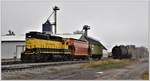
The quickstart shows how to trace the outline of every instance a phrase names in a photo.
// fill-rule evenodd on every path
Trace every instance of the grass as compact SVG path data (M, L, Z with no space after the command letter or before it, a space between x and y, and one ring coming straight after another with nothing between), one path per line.
M146 70L143 74L142 78L145 80L149 80L149 72L147 71Z
M96 68L102 70L111 69L116 68L120 68L128 64L129 64L133 63L129 60L124 60L126 59L122 60L118 60L110 59L111 60L97 61L89 61L89 62L82 65L81 64L81 68Z

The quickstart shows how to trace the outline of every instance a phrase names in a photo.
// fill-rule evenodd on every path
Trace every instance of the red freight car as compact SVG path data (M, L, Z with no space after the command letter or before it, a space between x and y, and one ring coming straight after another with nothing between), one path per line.
M89 53L89 47L88 42L74 39L72 38L70 38L66 41L68 41L69 48L71 49L71 54L72 56L81 58L81 57L85 58L88 57Z

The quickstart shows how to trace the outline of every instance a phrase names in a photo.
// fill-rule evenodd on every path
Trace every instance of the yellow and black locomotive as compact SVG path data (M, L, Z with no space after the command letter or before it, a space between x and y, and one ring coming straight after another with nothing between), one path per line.
M50 60L52 58L52 54L58 55L62 54L65 55L63 54L68 54L70 53L68 49L68 44L66 40L61 37L57 36L53 36L49 34L45 34L40 32L28 32L30 33L26 33L26 40L25 44L26 42L25 50L21 55L21 60L24 61L35 61L36 59L36 61L40 60L38 61Z

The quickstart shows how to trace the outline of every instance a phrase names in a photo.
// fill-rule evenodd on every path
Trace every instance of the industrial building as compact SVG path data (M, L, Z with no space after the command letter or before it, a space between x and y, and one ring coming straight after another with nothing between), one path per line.
M16 58L20 58L21 52L24 51L25 40L25 36L24 35L20 36L15 36L17 35L11 36L13 35L9 36L10 35L6 36L8 35L4 36L1 36L1 59L9 59Z
M84 40L89 42L89 46L91 47L91 53L95 55L103 54L103 50L108 50L104 47L105 46L101 44L103 43L101 43L97 40L94 38L90 38L92 37L82 35L80 39L80 40Z

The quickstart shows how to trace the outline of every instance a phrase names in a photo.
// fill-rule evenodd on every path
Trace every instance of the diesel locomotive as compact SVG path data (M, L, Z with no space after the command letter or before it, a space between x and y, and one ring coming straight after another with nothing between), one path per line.
M40 61L57 60L65 60L82 59L87 59L90 55L90 50L89 45L87 41L83 41L71 38L63 38L58 36L50 35L52 34L47 34L39 32L28 32L30 33L26 33L25 50L21 55L21 59L22 61L26 61L27 63L27 61L34 62Z

